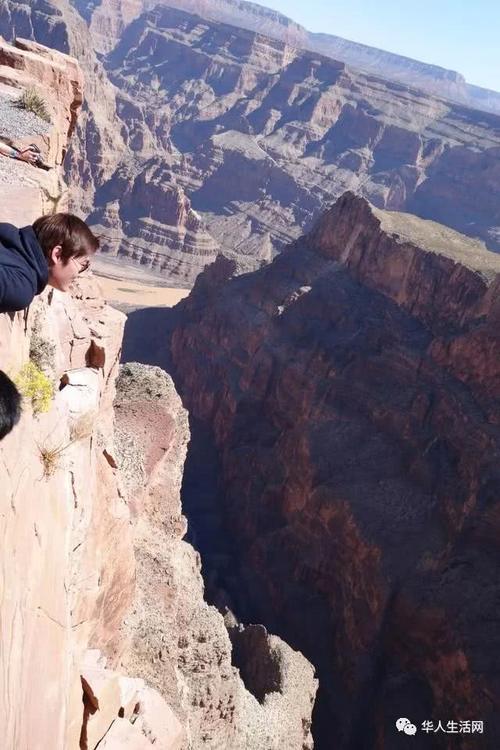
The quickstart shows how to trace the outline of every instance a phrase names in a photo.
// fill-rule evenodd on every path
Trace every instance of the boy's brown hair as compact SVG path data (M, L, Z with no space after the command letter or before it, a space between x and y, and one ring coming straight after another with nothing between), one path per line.
M32 226L42 249L47 258L55 246L60 245L62 249L61 256L66 264L71 257L88 256L94 254L99 247L99 240L81 218L69 213L58 213L39 217Z

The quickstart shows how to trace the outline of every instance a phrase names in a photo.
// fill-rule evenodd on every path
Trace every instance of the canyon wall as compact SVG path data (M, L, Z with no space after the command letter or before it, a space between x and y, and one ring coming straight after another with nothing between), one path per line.
M122 371L116 401L115 392L125 316L105 303L96 280L88 270L74 285L69 295L47 287L24 312L0 315L0 368L18 383L24 399L21 421L0 444L1 617L0 622L0 716L5 750L116 750L120 748L176 750L220 747L250 750L311 747L310 722L317 682L310 664L279 639L260 628L259 648L233 666L229 626L236 632L232 638L246 643L254 633L229 616L227 627L219 612L205 603L199 557L183 539L187 528L180 504L180 485L189 432L186 415L169 377L161 371L143 373L140 366ZM0 107L20 140L33 141L33 129L52 169L48 172L0 156L1 203L0 220L23 225L68 203L68 187L62 178L61 167L83 98L81 71L73 58L25 40L17 40L16 45L0 44ZM43 92L52 122L14 108L14 100L24 88ZM258 691L251 679L244 683L245 661L253 663L266 690Z
M113 465L113 397L125 316L105 304L94 281L89 275L77 284L71 296L47 289L25 312L0 315L0 367L18 382L25 396L21 421L0 445L0 534L2 539L0 712L3 729L2 746L8 750L67 749L103 747L150 747L153 741L166 750L181 747L183 729L163 698L140 680L128 678L105 667L120 650L119 625L133 598L135 566L130 518ZM51 121L35 140L28 130L39 125L35 114L20 111L12 121L15 135L38 141L51 172L1 157L2 197L0 219L23 225L68 201L60 170L82 101L82 74L74 58L20 39L14 48L4 43L0 47L1 100L5 113L22 90L34 88L43 92ZM162 724L157 717L158 712L167 713Z
M500 93L467 83L463 75L436 65L427 64L410 58L351 41L329 33L312 33L282 14L264 6L242 0L151 0L130 0L118 4L112 0L102 0L97 3L84 0L75 0L74 4L89 22L100 52L109 52L117 42L127 25L145 11L161 5L177 8L213 21L221 22L269 36L296 47L313 51L346 63L357 69L403 83L430 93L480 109L500 114Z
M66 179L71 185L71 203L80 213L87 214L91 209L96 186L113 174L125 146L119 127L116 122L116 93L94 51L92 42L85 22L67 0L52 0L27 3L6 1L0 5L0 35L13 42L17 37L33 40L56 50L70 54L77 59L85 77L85 99L77 121L76 136L70 143L68 156L65 160ZM44 92L49 100L53 99L56 89L49 89Z
M68 205L67 189L61 177L61 166L66 154L68 141L76 127L77 115L83 99L83 76L76 60L68 56L24 39L19 39L14 46L0 40L0 102L2 122L0 136L3 141L11 139L19 147L25 147L33 142L40 150L42 159L51 170L38 169L26 163L0 156L0 184L2 188L2 200L0 206L0 221L16 221L24 225L44 212ZM18 107L17 102L22 92L30 89L44 98L46 119L33 111ZM54 92L52 96L44 97L47 90Z
M188 286L219 251L236 261L239 273L257 269L312 225L322 211L348 189L360 194L379 207L415 213L484 240L490 249L499 250L500 222L495 196L499 186L500 122L498 115L473 109L404 82L385 79L371 72L362 73L324 55L298 48L300 33L289 24L286 42L264 35L262 23L250 31L211 18L248 7L242 3L203 5L178 1L175 8L163 4L152 9L139 3L69 3L63 0L25 4L10 0L0 7L0 32L9 37L26 27L28 15L32 36L45 43L63 43L80 59L92 89L75 148L69 154L68 170L76 189L74 207L86 214L103 237L103 250L169 279L172 284ZM263 8L260 20L273 21ZM208 14L211 20L201 19L195 12ZM108 44L105 51L99 45L104 38Z
M381 208L411 212L483 238L492 249L498 249L499 216L493 197L499 180L500 118L461 107L407 86L357 72L336 61L291 47L259 34L212 22L166 7L147 12L128 26L118 44L104 60L109 77L119 90L143 112L155 113L154 121L149 116L150 130L157 144L168 134L170 145L162 170L189 195L192 203L226 256L234 258L242 270L255 268L309 226L321 211L348 188L359 193ZM97 196L96 218L122 188L113 177ZM129 110L129 132L144 133L141 116ZM122 219L127 219L127 210L121 208Z
M423 721L457 721L457 736L433 733L433 748L496 748L498 733L498 598L497 565L500 360L499 318L500 258L480 244L439 225L405 214L382 211L348 192L322 217L311 233L291 244L274 262L253 274L234 278L235 264L221 257L199 277L189 298L178 304L171 344L176 385L190 414L211 431L220 467L216 504L234 543L232 570L238 591L227 575L223 583L247 616L260 620L306 654L317 668L320 684L318 708L313 726L316 748L400 747L394 720L408 716L418 728L417 747L427 747L430 739L421 729ZM484 720L484 736L472 738L458 729L458 720Z
M166 697L187 730L188 746L195 748L230 748L234 750L271 750L312 748L310 728L316 685L311 665L276 636L271 636L261 627L261 636L238 663L244 682L235 666L232 643L250 644L256 626L246 627L237 623L229 612L225 618L204 601L200 555L183 539L187 525L181 509L180 494L184 460L190 436L187 416L169 376L159 368L130 363L123 366L117 384L116 414L118 459L123 471L131 512L137 520L135 528L136 587L133 607L123 623L122 634L128 646L122 658L122 667L128 672L139 675ZM254 672L247 666L254 664Z

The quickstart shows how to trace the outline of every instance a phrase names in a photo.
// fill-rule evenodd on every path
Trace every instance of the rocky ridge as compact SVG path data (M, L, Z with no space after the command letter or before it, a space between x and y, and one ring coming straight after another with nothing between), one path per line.
M304 28L277 12L259 5L238 0L172 0L166 2L155 2L155 0L129 0L119 3L108 0L96 3L85 0L74 0L74 5L87 21L95 41L95 48L99 53L108 54L117 43L127 26L135 20L143 13L161 5L179 9L213 21L220 22L262 33L268 36L274 36L287 43L297 47L305 46L307 34Z
M122 468L133 514L137 519L135 534L136 586L134 603L121 631L130 645L122 659L123 668L144 678L166 698L187 729L188 747L230 748L251 750L293 748L312 748L310 718L316 687L311 666L277 637L271 636L262 628L264 636L239 663L243 675L247 662L257 664L264 691L259 693L256 680L242 681L232 659L233 648L228 631L243 644L252 636L252 628L239 625L228 614L225 619L204 601L200 556L185 540L186 520L182 514L180 496L184 460L190 436L187 417L170 377L160 369L129 362L121 368L116 397L118 462Z
M234 278L235 264L222 257L199 277L189 298L179 304L171 344L176 384L191 415L211 430L221 469L216 504L236 545L231 569L240 589L235 590L227 576L223 583L245 614L260 620L306 654L319 671L320 689L313 729L316 748L388 747L394 736L394 716L411 716L414 723L480 716L485 720L481 747L494 749L498 734L497 633L491 625L498 616L498 586L494 575L498 529L500 341L498 336L500 259L484 246L435 223L371 207L366 201L348 192L322 218L310 234L296 241L268 266L250 275ZM476 748L478 739L456 734L454 747ZM449 748L445 734L435 747Z

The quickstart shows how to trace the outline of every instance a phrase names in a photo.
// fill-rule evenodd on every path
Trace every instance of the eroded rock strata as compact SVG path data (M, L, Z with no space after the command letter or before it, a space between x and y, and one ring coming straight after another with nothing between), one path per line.
M239 272L256 269L311 226L321 212L347 189L357 192L379 207L415 213L484 240L491 249L499 249L500 218L495 196L499 189L500 117L456 103L410 84L360 72L318 52L303 51L290 26L286 42L262 34L262 24L252 31L196 15L194 3L182 3L185 10L161 5L152 9L139 3L76 3L82 17L66 0L35 2L31 7L11 0L0 11L0 32L11 36L28 26L35 39L56 44L65 29L65 44L82 61L91 89L78 144L70 155L70 175L77 188L75 205L87 214L105 238L104 249L169 277L172 282L189 286L220 249L237 262ZM116 39L99 58L92 45L103 39ZM148 200L135 200L139 189ZM183 218L196 212L187 224Z
M305 52L256 33L208 21L165 6L146 13L128 26L116 47L107 56L105 66L125 103L131 99L138 108L136 115L128 108L129 145L139 157L146 131L157 144L168 132L169 150L162 169L186 191L225 254L235 258L240 268L254 268L311 224L322 208L347 189L356 190L380 207L410 211L482 237L493 247L497 247L498 212L492 200L499 173L500 120L493 115L475 112L407 87L356 72L331 59ZM106 190L113 190L114 177L97 198L106 201Z
M213 21L221 22L267 35L296 47L310 50L344 62L356 68L419 88L425 91L481 109L500 113L500 93L469 84L460 73L348 40L328 33L312 33L282 14L261 5L240 0L128 0L118 3L113 0L102 0L97 3L86 0L75 0L74 4L88 21L100 52L108 52L113 48L128 24L145 11L160 5L177 8Z
M177 386L190 413L211 429L220 463L218 502L237 552L232 571L245 592L247 610L306 654L318 669L321 696L314 729L316 748L393 747L395 717L408 715L417 722L483 717L485 730L480 747L495 748L498 735L498 585L497 575L500 352L499 321L500 258L480 244L441 226L407 215L377 210L352 194L345 194L310 233L289 246L272 264L253 274L232 279L234 263L221 257L199 277L189 298L180 304L172 344ZM463 734L453 737L454 747L474 748L479 740ZM449 747L449 738L434 736L435 747Z
M65 163L67 180L71 183L71 207L79 213L91 216L91 221L102 236L102 250L112 255L119 251L130 262L150 267L160 275L172 277L174 283L190 283L206 264L213 261L220 245L208 233L199 217L192 209L181 185L176 185L164 163L169 164L170 141L166 131L158 139L150 132L151 118L128 97L117 103L117 94L94 50L94 38L83 19L67 0L36 2L29 6L10 0L0 7L0 32L10 39L22 35L73 54L79 60L86 77L86 98L77 128L77 133ZM123 198L123 210L119 210L118 198ZM134 152L140 152L140 169ZM155 215L151 214L150 207L156 205ZM108 182L113 174L112 186Z

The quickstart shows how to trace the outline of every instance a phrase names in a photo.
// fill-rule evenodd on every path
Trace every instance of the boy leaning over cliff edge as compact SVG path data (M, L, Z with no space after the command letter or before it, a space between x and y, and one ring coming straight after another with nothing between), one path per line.
M30 304L34 296L42 292L47 284L66 293L77 275L89 267L90 259L98 248L99 242L85 222L76 216L68 213L58 213L41 217L35 221L33 225L19 229L10 224L0 223L0 313L23 310Z
M33 225L18 229L10 224L0 222L0 313L13 312L26 308L37 294L41 293L47 284L63 292L67 291L77 275L88 268L91 257L96 251L100 243L85 223L76 216L65 212L38 218ZM0 370L0 441L8 434L19 420L21 407L19 393L10 379Z

